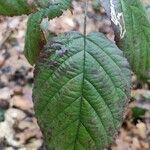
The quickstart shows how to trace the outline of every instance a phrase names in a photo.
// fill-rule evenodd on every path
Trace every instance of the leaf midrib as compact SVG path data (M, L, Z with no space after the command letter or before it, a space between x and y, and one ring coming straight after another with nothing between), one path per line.
M85 66L86 52L86 34L83 35L84 42L83 57L83 72L82 70L83 74L81 88L81 95L80 106L79 115L78 119L79 117L79 122L77 128L77 130L75 138L74 146L74 150L76 150L76 146L79 134L79 132L81 124L81 114L83 102L84 99L83 94L84 85L85 77Z

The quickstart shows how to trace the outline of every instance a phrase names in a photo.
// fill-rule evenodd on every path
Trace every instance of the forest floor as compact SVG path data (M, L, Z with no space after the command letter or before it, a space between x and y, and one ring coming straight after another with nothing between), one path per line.
M34 114L32 99L33 76L33 72L34 68L29 64L23 54L24 42L27 19L26 15L19 17L0 17L0 110L2 110L0 114L0 150L42 150L43 144L43 137ZM150 85L147 83L140 83L133 74L132 81L132 88L131 97L125 120L113 145L108 150L150 150ZM83 13L82 4L78 3L74 1L73 4L74 8L73 14L69 11L65 12L62 17L54 19L49 22L49 30L57 34L68 31L77 30L83 32ZM97 12L94 12L90 4L89 7L87 25L87 32L96 31L100 31L106 34L108 38L113 41L114 37L113 31L111 27L111 23L106 16L104 9L100 8ZM144 1L149 3L149 0ZM4 112L4 118L2 117Z

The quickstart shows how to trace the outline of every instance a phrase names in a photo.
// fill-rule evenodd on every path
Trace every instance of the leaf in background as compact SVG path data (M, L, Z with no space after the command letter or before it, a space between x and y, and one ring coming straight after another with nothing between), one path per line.
M55 2L52 0L38 0L34 1L30 0L0 0L0 15L7 16L17 16L26 14L28 15L34 12L36 12L41 9L47 9L48 12L49 10L50 15L50 19L52 15L51 14L53 13L50 13L52 6L52 11L54 10L53 7L54 6L56 6L56 12L53 12L55 17L56 15L57 17L56 13L61 13L65 10L70 7L72 0L57 0L57 2Z
M27 0L0 0L0 15L7 16L16 16L26 14L30 14L32 12L31 9L27 3Z
M54 0L35 0L37 1L32 1L32 5L36 5L41 8L48 7L48 5L52 3Z
M102 4L105 8L108 15L112 21L115 26L115 31L117 36L116 41L118 45L125 53L132 67L132 68L139 78L144 79L150 79L150 28L150 21L149 21L144 8L140 0L101 0Z
M30 64L32 64L32 65L36 63L37 58L40 51L43 47L45 43L44 35L42 31L40 26L42 21L45 17L49 17L47 18L52 19L59 16L63 13L63 11L67 9L71 6L71 1L73 0L68 0L66 1L61 1L60 3L51 5L48 8L42 9L39 11L30 15L28 22L26 36L25 40L25 44L24 53L26 57Z
M101 6L100 1L101 0L95 0L92 2L92 6L95 11L99 11Z
M5 111L4 109L0 107L0 122L4 121L4 117Z
M131 96L133 97L131 98L135 100L135 106L133 105L134 107L132 109L132 114L134 118L134 119L138 119L144 117L145 113L150 110L150 91L148 90L143 90L145 89L141 90L142 89L138 90L132 90Z
M59 17L61 14L62 16L62 13L66 10L71 8L72 0L60 0L58 1L56 2L58 3L54 3L54 4L49 6L46 10L46 14L49 18L50 19L54 19L52 18Z
M90 150L102 150L112 142L114 136L121 125L123 118L125 107L128 101L128 97L130 92L130 73L129 66L121 51L117 47L115 44L110 41L101 33L91 33L85 37L77 32L68 32L70 33L65 33L53 39L47 44L47 48L41 51L36 67L33 93L33 97L35 105L35 111L40 125L43 130L45 137L45 139L48 149L71 150L76 150L83 149Z
M133 107L132 110L132 114L134 118L134 119L138 119L144 116L146 112L146 110L142 108L138 107Z

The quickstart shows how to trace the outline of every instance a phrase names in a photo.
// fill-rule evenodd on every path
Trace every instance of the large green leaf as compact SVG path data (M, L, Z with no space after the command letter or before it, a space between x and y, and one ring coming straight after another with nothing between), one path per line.
M115 44L110 41L101 33L92 33L84 37L84 36L77 32L69 32L52 39L47 45L44 50L41 50L35 72L35 79L33 93L33 97L35 106L35 110L37 118L45 136L45 140L48 150L56 149L57 150L100 150L112 143L114 135L115 135L123 120L124 111L127 103L130 90L130 73L129 66L121 51L117 47Z
M125 53L132 67L132 68L139 78L148 78L150 79L150 32L150 21L149 21L144 8L141 1L139 0L101 0L102 4L105 8L109 17L110 17L112 21L115 26L115 31L117 36L116 40L118 45Z
M40 26L41 23L43 18L48 17L50 19L52 19L59 16L63 13L63 11L67 9L71 6L71 1L73 0L66 0L49 6L48 8L42 9L39 11L30 15L27 26L27 30L26 34L25 43L24 53L26 57L30 64L32 64L36 63L36 60L39 53L45 43L43 33Z

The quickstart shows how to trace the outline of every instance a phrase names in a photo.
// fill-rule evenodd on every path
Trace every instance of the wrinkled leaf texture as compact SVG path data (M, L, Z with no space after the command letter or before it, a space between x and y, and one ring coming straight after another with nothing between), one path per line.
M5 112L5 110L4 109L0 107L0 122L4 121L4 120L5 116L4 118Z
M111 2L113 3L116 15L123 13L123 16L124 20L120 19L121 20L118 20L122 26L123 29L125 25L125 30L126 30L125 34L122 38L118 37L118 33L120 29L119 26L114 26L115 31L117 36L116 37L117 43L119 47L120 48L124 51L131 65L134 72L135 72L139 79L150 79L150 20L149 20L141 0L101 0L102 4L106 10L107 13L110 18L112 17L111 14Z
M37 65L36 64L35 79L33 93L33 97L35 105L35 110L37 118L45 136L45 140L48 150L56 149L57 150L100 150L112 143L114 135L116 134L123 120L124 111L127 103L130 91L130 69L127 61L123 56L122 52L118 49L116 45L107 39L102 33L94 32L84 37L83 35L77 32L70 32L62 34L50 41L45 49L40 52Z

